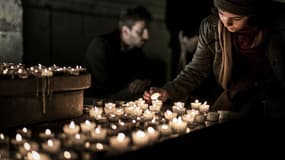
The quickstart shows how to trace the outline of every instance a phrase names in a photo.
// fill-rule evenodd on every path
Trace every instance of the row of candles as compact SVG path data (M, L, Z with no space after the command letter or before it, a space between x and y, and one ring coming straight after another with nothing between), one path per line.
M11 144L16 152L19 158L47 160L59 155L58 159L76 159L79 157L78 152L73 152L80 150L87 150L91 152L107 152L105 151L123 152L149 145L162 140L178 136L211 124L217 123L226 112L209 112L209 106L206 102L202 103L197 100L191 103L188 110L183 102L177 102L169 109L162 111L162 102L156 99L152 101L151 105L147 104L144 100L140 99L118 105L110 102L104 103L104 106L88 106L88 111L83 120L76 121L72 120L62 126L62 132L55 134L48 128L38 134L40 141L36 142L32 140L31 131L26 128L17 131L15 138L10 138L1 133L0 136L0 155L12 155L2 153L4 144ZM82 154L80 159L83 159Z
M34 66L28 67L27 68L24 64L18 63L0 63L0 77L10 77L13 79L15 78L26 79L30 77L50 77L58 74L71 75L78 75L81 73L86 72L86 68L77 65L77 66L73 67L69 66L67 67L60 67L56 65L49 66L45 66L40 64Z

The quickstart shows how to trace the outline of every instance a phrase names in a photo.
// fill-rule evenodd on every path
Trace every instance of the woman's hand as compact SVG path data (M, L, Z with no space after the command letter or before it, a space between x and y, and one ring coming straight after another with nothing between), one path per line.
M147 101L151 101L152 99L152 95L156 94L157 93L160 95L157 98L162 101L164 102L169 98L169 94L168 94L167 90L160 88L155 87L151 87L150 90L144 92L143 98Z

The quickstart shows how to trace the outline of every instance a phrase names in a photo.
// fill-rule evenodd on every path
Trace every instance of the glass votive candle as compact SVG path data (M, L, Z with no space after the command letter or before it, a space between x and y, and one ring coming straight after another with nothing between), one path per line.
M183 120L188 123L193 123L195 119L195 114L186 114L182 115L182 120Z
M53 138L54 137L54 133L48 128L47 129L46 128L44 132L40 132L39 135L40 138L45 139Z
M29 129L25 127L24 127L21 129L17 130L18 134L19 132L23 138L30 138L32 134L32 131Z
M185 113L186 109L187 108L183 108L185 107L181 105L178 106L174 105L172 107L173 112L179 114L180 115Z
M149 110L155 112L159 112L161 109L162 105L157 104L153 104L149 106Z
M125 150L129 148L130 138L125 135L124 133L120 132L119 132L117 136L114 136L110 137L109 141L110 145L110 146L116 150Z
M103 108L101 107L96 107L96 106L92 108L89 110L89 115L90 117L94 117L94 118L99 115L102 115L103 111Z
M173 118L177 117L177 113L175 113L169 110L166 110L164 113L164 117L168 120L172 120Z
M183 121L181 117L177 117L179 118L174 118L173 120L169 122L169 124L174 131L178 133L185 133L187 127L187 123L184 121Z
M185 104L184 102L174 102L174 106L180 107L184 108Z
M199 110L200 104L201 106L201 101L200 103L198 99L194 100L196 101L190 103L192 109L193 109Z
M155 114L155 113L147 109L147 110L144 111L142 117L143 115L144 120L150 120L154 118Z
M90 132L91 130L95 128L96 124L95 122L91 122L90 120L85 120L84 122L80 123L80 127L82 132L87 133L85 132Z
M158 131L159 131L161 135L168 135L172 134L172 128L167 124L162 124L158 126Z
M117 116L122 116L124 113L124 109L122 108L116 108L115 112L113 113Z
M141 146L147 145L149 142L149 135L147 134L142 130L138 130L133 132L131 133L133 134L131 134L134 145Z
M219 113L217 112L208 112L207 115L207 121L210 121L214 122L219 120Z
M148 127L147 129L147 133L150 141L153 142L153 141L157 141L159 137L159 132L152 127Z
M41 153L33 150L33 151L27 153L26 159L24 160L51 160L51 158L49 157L50 156L44 153Z
M61 160L77 160L79 157L77 153L71 150L65 150L63 151L59 154L59 155L58 159Z
M76 134L80 131L80 127L77 125L76 125L74 121L71 121L69 124L65 124L63 128L64 133L68 135L72 135Z
M114 113L116 109L116 104L115 103L107 102L109 103L105 103L104 110L106 114L114 114Z
M205 122L205 115L203 114L197 114L195 117L195 122L201 123Z
M104 141L106 138L107 133L107 129L105 128L101 128L103 127L99 126L97 127L91 131L91 138L92 138L99 141Z
M201 113L205 113L209 111L210 104L209 106L206 101L201 105L199 106L199 110Z
M43 150L49 153L54 154L59 152L60 150L61 143L59 143L61 142L57 139L52 138L54 139L49 139L43 143L42 142L42 146L41 144Z
M11 144L16 145L20 145L24 144L25 141L20 133L16 133L16 135L14 139L11 139Z
M160 100L152 100L152 105L156 106L156 105L161 107L163 104L164 103Z
M4 134L0 132L0 149L1 149L4 148L2 149L9 148L9 137Z
M152 101L154 100L158 100L158 98L162 95L158 92L153 92L155 93L152 93L151 97L150 97Z
M27 153L33 150L36 151L39 149L38 144L35 142L30 141L28 142L24 142L23 145L19 146L19 148L18 148L20 153L24 156L28 154Z
M82 134L78 133L74 135L73 136L71 140L72 145L80 146L84 146L83 145L86 140L86 136Z

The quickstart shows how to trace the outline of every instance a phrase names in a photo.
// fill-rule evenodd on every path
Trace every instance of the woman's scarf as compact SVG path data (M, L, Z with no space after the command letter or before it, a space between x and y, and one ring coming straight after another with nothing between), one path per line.
M218 29L219 43L222 53L222 58L220 71L218 79L219 82L224 89L227 89L228 87L228 83L231 77L232 68L233 64L232 53L232 44L231 33L225 28L220 20L219 19L218 25ZM258 32L258 33L253 40L250 48L253 48L257 46L262 42L263 38L263 34L262 30Z

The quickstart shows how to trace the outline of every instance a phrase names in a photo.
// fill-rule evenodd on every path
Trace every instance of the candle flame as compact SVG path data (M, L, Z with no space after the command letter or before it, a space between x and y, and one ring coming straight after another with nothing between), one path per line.
M16 141L18 142L22 141L22 137L21 134L17 133L16 136Z
M47 144L49 147L53 147L54 143L53 144L53 140L49 139L47 142Z
M45 132L46 135L51 135L51 130L50 129L46 129Z

